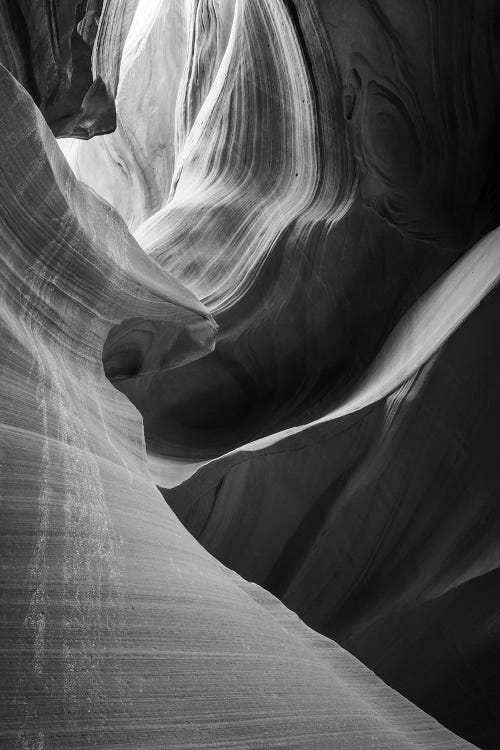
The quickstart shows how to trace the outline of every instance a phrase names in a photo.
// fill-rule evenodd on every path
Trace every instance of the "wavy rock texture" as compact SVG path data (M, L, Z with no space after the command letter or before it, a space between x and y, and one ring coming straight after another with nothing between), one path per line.
M66 142L62 147L79 178L88 183L120 212L130 228L134 229L165 205L169 197L176 160L214 78L227 45L235 2L166 2L162 0L140 0L134 22L125 44L122 57L115 54L114 61L120 61L117 100L117 131L87 144Z
M161 366L152 352L158 347L171 364L177 365L210 349L214 323L193 296L145 257L114 210L74 178L44 121L22 88L0 68L0 104L5 114L1 146L1 203L2 273L5 295L1 311L2 340L2 568L5 585L2 600L2 710L0 743L8 748L274 748L444 748L469 747L388 688L342 648L311 631L271 595L226 569L205 552L181 525L153 485L147 471L139 414L105 378L100 357L105 339L113 358L115 342L143 340L145 330L149 336L144 368Z
M498 692L498 511L493 502L500 486L495 453L499 246L498 154L498 10L495 3L292 0L144 0L105 4L94 45L93 69L116 96L117 131L97 139L62 144L78 183L25 94L5 75L5 99L18 101L19 114L8 112L2 169L7 181L3 211L14 272L26 280L6 307L6 403L33 403L29 412L6 405L6 441L24 430L8 457L7 567L13 584L6 625L11 693L3 741L23 747L166 747L224 747L424 748L469 746L390 690L332 641L311 632L272 593L313 627L340 642L403 694L467 740L494 750L500 735L493 699ZM103 377L101 355L107 377L142 413L151 474L161 488L168 502L197 541L184 529L154 489L146 466L137 414ZM8 492L19 485L27 510L19 536L19 495ZM18 65L6 65L33 94Z
M120 62L118 68L119 80L116 103L117 113L117 128L115 132L86 144L68 141L60 143L78 175L118 210L132 229L160 207L168 195L175 157L175 104L182 73L183 60L187 43L184 20L185 12L184 3L167 3L162 1L143 0L138 5L136 18L125 44L122 58L115 56L115 63Z
M254 440L322 416L347 395L405 310L499 219L493 135L499 113L494 88L499 65L490 31L496 27L495 4L430 4L404 13L388 3L301 3L237 3L230 35L226 32L234 6L226 3L160 3L137 27L148 26L139 55L124 55L117 109L124 108L124 132L71 148L70 160L77 174L119 209L145 250L191 289L215 313L220 329L215 352L184 371L153 377L148 383L122 380L121 387L143 413L149 452L196 464ZM154 81L156 76L177 86L175 114L172 90L151 84L145 101L146 112L169 111L169 117L158 117L164 132L145 131L146 117L133 112L132 81ZM160 46L167 22L179 41L172 47ZM416 146L408 122L419 123ZM155 153L167 152L158 169ZM183 19L185 34L176 32ZM457 127L460 113L466 125Z
M408 1L396 4L388 0L371 2L339 0L316 0L341 69L344 82L344 104L359 167L360 191L364 203L386 218L406 235L429 241L439 248L468 247L489 229L498 226L498 179L499 150L494 138L499 112L495 81L498 75L499 57L498 35L499 21L498 5L493 2L425 1L417 4Z
M495 416L493 365L477 368L496 349L481 322L471 340L460 326L471 312L470 327L485 314L479 302L487 297L490 321L496 320L496 304L489 295L499 274L497 235L468 250L498 222L498 148L492 136L497 125L498 14L494 3L315 2L236 3L230 39L219 42L219 30L227 20L227 6L194 2L183 20L187 24L184 73L178 88L173 151L177 149L171 187L143 210L144 224L120 207L118 194L102 193L123 212L141 245L206 303L218 320L219 332L214 353L177 370L128 379L126 369L116 383L142 412L152 471L159 486L171 487L219 455L234 452L164 496L199 541L226 564L273 591L312 626L337 639L409 697L451 727L485 747L496 747L499 730L491 697L500 690L490 663L499 649L494 592L498 550L498 515L492 506L499 482L490 448ZM84 157L90 146L81 143L75 170L99 191L97 172ZM443 343L462 342L464 362L451 369ZM475 403L471 367L487 395L482 407ZM103 172L112 185L117 168L109 157ZM424 386L435 373L438 381L430 392ZM415 472L408 488L406 460ZM198 22L203 8L209 21Z

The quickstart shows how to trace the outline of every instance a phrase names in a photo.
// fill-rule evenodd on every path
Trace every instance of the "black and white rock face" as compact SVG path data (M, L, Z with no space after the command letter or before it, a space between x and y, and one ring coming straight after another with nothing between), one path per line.
M498 416L500 231L497 139L500 9L494 0L350 0L0 0L0 335L0 675L0 747L10 750L195 750L314 750L444 750L499 747L499 519Z

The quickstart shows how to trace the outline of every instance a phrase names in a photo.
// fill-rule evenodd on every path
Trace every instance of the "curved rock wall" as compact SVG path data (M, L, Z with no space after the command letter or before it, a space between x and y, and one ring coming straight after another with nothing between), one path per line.
M500 480L495 436L499 405L495 376L498 360L496 333L500 319L499 295L496 289L433 357L388 398L250 451L238 452L200 470L189 482L164 493L168 502L198 541L225 564L274 593L313 628L335 639L411 700L480 747L495 748L499 729L494 697L499 691L497 660L500 647L500 635L496 623L500 557L498 503Z
M476 405L466 389L449 401L452 386L444 380L433 395L417 397L424 372L441 372L447 338L463 342L465 363L486 362L495 346L480 323L475 336L482 346L476 355L460 326L468 316L480 321L486 298L491 322L496 318L491 293L499 274L497 235L475 244L499 223L496 130L498 122L498 10L495 3L305 2L240 3L229 10L226 4L192 3L187 14L187 60L177 99L177 149L170 191L142 225L131 222L140 245L208 305L220 326L214 352L179 369L132 377L112 372L112 380L142 412L152 475L165 489L200 473L165 497L200 542L228 565L278 594L314 627L339 640L427 710L484 747L495 747L499 730L488 697L498 689L488 663L498 651L497 630L464 615L480 584L492 602L478 605L489 623L495 609L493 596L498 550L470 525L498 522L491 503L498 486L494 462L471 467L462 456L487 455L493 427L475 431ZM409 546L407 573L378 549L382 533L399 506L402 518L419 517L421 541ZM412 490L404 489L394 447L395 414L404 423L405 446L415 462ZM396 549L407 546L411 521L386 531ZM427 458L417 449L426 434L437 475L434 489L429 489ZM403 617L409 632L386 654L380 655ZM456 476L456 518L449 508L447 476ZM420 638L425 658L411 671L406 667ZM440 593L435 596L420 568L432 568ZM455 571L463 536L469 537L463 567ZM469 378L457 363L454 377L464 390ZM345 544L363 533L368 537L355 552ZM389 596L394 565L403 578ZM426 661L438 664L434 681L427 676ZM426 421L427 398L437 416ZM334 579L330 589L323 571L331 569ZM456 401L466 404L455 422ZM486 366L483 388L491 395ZM464 677L466 662L477 677ZM363 501L351 486L363 485ZM219 31L232 19L231 34ZM424 626L424 611L434 625ZM443 530L449 516L453 531Z
M57 748L395 748L496 747L499 637L495 591L498 585L498 473L496 457L499 241L497 159L498 8L493 0L443 2L311 0L147 0L18 3L0 3L0 108L2 112L0 224L4 297L0 310L4 345L0 359L2 666L0 745L23 750ZM54 134L97 139L56 143Z
M108 33L108 55L120 54L119 41L113 27L114 42L109 41L110 26L114 26L110 17L111 2L106 2L103 10L103 0L71 0L64 2L57 0L2 0L0 7L0 61L24 86L44 114L55 135L85 139L114 130L116 123L114 100L116 81L110 78L102 65L93 66L92 61L94 43L98 35L97 45L99 49L105 46L105 37ZM106 21L98 31L101 14ZM97 57L104 59L104 53Z
M2 666L0 742L8 748L112 748L263 747L344 748L411 748L426 747L469 747L390 690L340 647L312 632L274 598L221 566L184 530L153 485L147 471L139 414L106 380L101 363L102 346L109 329L131 320L149 321L149 328L170 332L161 341L177 344L176 327L193 334L183 356L199 356L210 347L213 322L195 298L144 256L116 212L74 178L34 103L5 69L0 69L0 96L6 136L1 142L1 204L2 272L5 294L0 320L3 340L0 443L2 450Z
M155 189L157 210L139 228L127 207L124 211L142 247L206 303L218 320L219 333L214 353L184 371L153 378L147 383L122 379L120 386L143 413L149 451L183 462L203 460L327 413L348 394L405 310L499 220L493 132L499 119L494 89L499 60L490 32L497 22L495 6L429 4L404 11L390 3L281 3L257 4L241 1L236 7L228 43L220 30L227 27L232 9L226 4L195 4L187 15L188 41L186 64L177 99L177 137L188 128L189 112L202 104L162 190ZM113 203L139 203L108 159L101 173L116 186L115 195L101 191ZM80 175L100 190L96 169L91 166ZM160 69L180 76L180 66L165 61ZM80 160L89 148L103 149L98 142L79 145ZM191 70L196 70L197 87L186 93ZM173 161L175 149L171 126L169 141ZM200 61L204 54L214 61L211 67ZM164 12L173 13L174 4L163 4ZM129 176L143 171L126 167ZM455 123L461 112L464 126Z

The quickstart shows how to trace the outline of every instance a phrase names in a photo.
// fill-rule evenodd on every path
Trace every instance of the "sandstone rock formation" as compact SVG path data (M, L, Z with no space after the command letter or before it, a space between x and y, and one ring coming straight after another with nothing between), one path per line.
M68 136L85 139L114 130L116 126L114 99L118 82L118 66L124 41L131 23L137 0L105 0L105 12L100 23L104 0L3 0L0 4L0 62L21 82L44 114L56 136Z
M403 15L390 4L303 3L295 9L294 3L238 3L230 37L226 42L233 3L159 3L141 24L148 30L136 55L135 34L123 62L117 109L125 131L71 147L70 158L77 174L119 209L145 250L193 291L215 314L220 328L215 353L184 370L151 378L149 384L123 381L120 386L142 412L149 452L186 461L213 457L259 438L324 415L351 390L405 310L480 238L499 223L493 134L499 112L494 90L499 64L491 33L496 21L494 2L475 6L435 4ZM209 91L186 139L186 113L198 107L187 83L195 67L198 99ZM144 117L130 105L137 79L149 82ZM178 42L176 59L161 46L166 24ZM437 64L450 48L462 61L443 70ZM158 117L163 132L146 128L147 114L168 111ZM418 115L422 120L415 145L407 127ZM466 127L452 126L459 112L467 112ZM173 93L154 83L166 79L179 88ZM203 8L211 22L199 23ZM183 14L186 30L177 33ZM225 52L214 79L221 48ZM198 45L188 43L198 33Z
M185 341L184 357L197 356L210 347L212 322L196 300L146 258L114 211L73 177L45 123L20 85L2 68L0 92L8 138L2 139L2 224L4 299L1 317L4 344L2 362L2 570L5 587L2 602L2 714L0 738L4 747L35 748L331 747L368 748L468 747L382 684L357 661L332 642L313 633L273 597L222 567L184 530L151 482L146 468L139 415L103 376L101 353L106 333L134 342L148 331L152 350L158 335L165 358L172 339L176 350L172 361L179 364L176 330L181 324Z
M437 353L389 396L353 411L340 409L336 419L278 439L261 441L202 469L190 482L164 494L168 502L197 539L223 563L273 592L315 629L335 639L421 707L481 747L496 747L499 730L495 696L499 694L498 663L500 636L496 623L499 555L498 495L500 480L495 434L499 406L495 374L500 361L496 337L500 319L499 294L495 289ZM496 266L500 249L498 240L494 247Z
M500 250L498 177L498 9L495 2L355 0L72 0L0 3L1 223L3 298L0 309L3 349L0 358L2 642L0 746L24 750L58 748L341 748L496 748L500 737L497 712L499 514L495 502L500 486L496 446Z

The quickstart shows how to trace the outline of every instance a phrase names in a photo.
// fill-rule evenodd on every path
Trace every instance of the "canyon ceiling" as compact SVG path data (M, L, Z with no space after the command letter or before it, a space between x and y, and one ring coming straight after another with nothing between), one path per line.
M441 750L500 747L500 340L500 4L495 0L0 0L0 562L0 747L9 750L224 750Z

